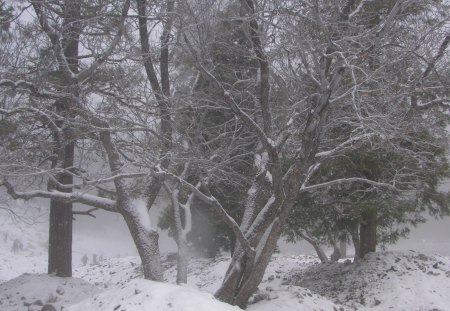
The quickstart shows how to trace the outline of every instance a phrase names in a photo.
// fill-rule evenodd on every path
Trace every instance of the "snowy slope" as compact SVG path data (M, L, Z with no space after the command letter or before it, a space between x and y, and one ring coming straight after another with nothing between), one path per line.
M250 299L249 311L331 310L373 310L450 311L450 259L442 256L426 255L412 251L383 252L370 255L367 259L355 264L320 264L316 256L274 254L257 293ZM6 283L1 283L25 273L45 273L47 264L47 234L46 214L43 221L31 225L15 222L9 217L4 217L0 214L0 304L0 310L13 311L34 310L40 306L31 304L37 300L43 303L56 297L67 306L86 297L90 299L96 293L98 288L105 293L106 300L115 295L124 297L130 293L130 289L137 284L147 290L148 285L136 280L142 277L139 258L134 256L115 258L106 256L96 265L92 264L92 257L95 253L99 256L110 247L101 249L102 243L110 237L107 233L94 239L91 235L82 235L75 233L74 261L76 266L81 264L81 256L87 254L89 258L88 264L74 269L74 278L80 278L63 286L70 287L60 298L56 292L57 285L66 279L46 279L42 276L25 275ZM229 256L223 255L213 259L192 259L189 264L188 285L182 289L175 288L162 290L170 301L171 294L185 289L213 293L219 288L230 260ZM176 270L174 256L165 256L163 262L166 270L164 275L167 282L175 284ZM13 246L16 240L21 241L22 247L13 251ZM138 294L133 303L144 303ZM37 297L35 288L39 288L41 291Z
M181 286L165 283L154 282L140 279L136 279L118 287L107 290L100 294L87 299L69 308L68 311L92 311L115 310L138 311L211 311L238 311L240 309L218 301L210 294L202 292L185 286Z
M289 310L307 311L312 310L318 310L331 311L338 310L341 306L332 302L326 298L311 292L310 290L289 284L290 276L299 269L304 269L319 262L317 257L304 255L296 256L290 256L274 255L269 265L259 291L252 298L248 310L254 311ZM76 269L74 275L85 280L95 284L100 287L116 290L128 285L128 282L142 276L139 265L139 260L135 257L105 260L101 265L80 267ZM225 256L221 256L214 259L192 259L189 264L188 283L189 287L213 294L220 285L231 258ZM162 258L166 267L165 278L167 282L174 283L176 278L176 271L175 262Z
M21 204L17 203L17 208L13 211L17 216L0 209L0 284L5 281L25 273L44 273L47 269L48 226L44 223L45 220L40 210Z
M355 264L336 263L332 264L320 264L298 272L292 279L291 283L300 286L308 288L313 292L328 298L333 301L344 304L352 310L436 310L450 310L450 258L434 255L426 255L413 251L405 252L383 252L370 254L363 260Z
M330 311L341 310L376 310L445 311L450 310L450 259L446 257L409 252L385 252L372 254L366 259L354 264L348 263L320 264L315 256L294 256L274 255L269 265L258 291L251 299L248 311L296 311L318 310ZM187 286L179 287L174 285L176 272L175 261L164 258L166 285L140 280L142 274L138 257L114 258L107 259L98 265L89 265L77 268L73 274L84 281L72 287L77 288L76 294L87 287L87 298L71 309L73 311L90 310L95 311L112 310L120 304L123 309L135 311L158 310L185 310L168 307L177 306L190 297L211 310L218 310L224 306L220 304L213 308L217 302L210 296L220 285L230 257L223 256L213 259L191 259ZM22 305L25 300L29 304L37 299L33 293L39 276L29 281L30 276L25 275L1 285L0 292L6 291L10 294L0 296L0 303ZM55 285L46 286L38 298L44 303L56 293ZM80 301L80 294L72 298L69 290L65 290L64 300L72 301ZM54 281L41 279L40 284L49 284ZM95 296L98 287L104 292ZM122 300L127 300L127 304L122 304ZM10 309L5 311L28 309ZM96 286L87 285L86 281Z
M23 274L21 276L1 284L0 285L0 310L5 311L31 311L40 310L44 304L50 303L55 306L56 310L60 310L62 306L69 306L99 292L96 287L80 279L72 278L62 278L46 275L48 274Z

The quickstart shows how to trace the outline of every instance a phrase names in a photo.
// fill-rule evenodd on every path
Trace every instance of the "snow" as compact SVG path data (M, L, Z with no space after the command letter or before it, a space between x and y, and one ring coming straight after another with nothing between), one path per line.
M139 257L131 256L120 258L106 257L95 265L90 261L88 265L74 268L74 278L61 278L40 274L26 274L17 276L25 272L46 273L46 263L47 231L45 222L21 226L2 219L0 230L0 311L31 311L40 310L42 304L56 300L57 309L64 305L66 310L112 310L120 304L119 310L172 310L203 310L240 310L216 301L212 295L221 285L230 261L229 253L212 258L191 258L188 270L188 284L181 287L174 285L176 278L176 255L164 255L162 260L165 271L164 278L167 283L156 283L142 280L142 271ZM366 259L354 264L349 260L345 263L321 264L316 256L276 254L272 257L258 290L250 300L248 311L260 311L323 310L327 311L344 310L378 311L382 310L441 311L450 310L450 258L413 251L391 251L369 254ZM98 245L92 241L92 237L75 234L74 239L84 249L78 249L74 255L75 266L80 265L79 256L99 253ZM24 248L13 253L12 245L15 239L20 239ZM8 233L6 240L3 233Z
M269 264L259 289L251 299L248 310L253 311L330 310L359 310L363 311L374 310L450 310L450 259L444 256L426 255L412 251L404 252L384 252L371 254L365 259L353 264L348 259L345 263L321 264L316 256L304 255L294 255L290 256L275 254ZM78 303L67 309L72 311L91 310L113 310L119 305L118 310L136 311L155 310L240 310L217 301L211 296L220 286L230 261L229 256L223 255L212 259L200 258L191 259L188 272L188 284L184 286L172 285L176 278L175 256L163 257L166 284L142 280L142 274L139 257L108 258L97 265L88 265L74 269L74 275L77 279L52 277L44 275L25 275L0 285L0 303L5 305L11 301L24 304L20 297L25 296L27 304L40 299L44 304L51 295L59 298L58 302L67 306L72 302ZM65 285L65 295L54 294L63 281ZM1 306L0 311L21 310L22 309L5 309Z
M312 291L336 302L340 302L352 309L367 310L450 310L450 258L436 255L427 255L413 251L404 252L384 252L368 254L365 259L355 264L345 263L321 264L301 271L293 277L292 284L308 288Z
M140 220L140 222L142 226L146 231L150 231L153 229L152 226L150 215L147 208L146 204L143 199L138 199L133 201L133 207L137 214Z
M152 311L156 310L161 311L208 311L212 310L219 311L236 311L240 309L221 302L215 299L211 294L198 291L198 290L184 286L156 282L140 279L136 279L119 288L114 288L92 297L72 306L67 309L69 311L84 311L88 310L92 311L113 310L142 311Z
M42 218L41 211L28 205L28 203L18 201L16 203L18 208L12 211L21 218L20 220L10 216L6 211L0 209L0 283L18 276L24 273L44 273L47 269L48 228L45 223L41 223ZM13 247L16 243L16 248Z
M20 276L4 283L0 284L0 310L5 311L15 311L21 310L29 311L40 310L44 304L51 303L58 311L63 307L71 305L99 292L97 288L83 280L74 278L62 278L45 274L24 274Z
M273 182L272 174L268 171L267 170L265 177L268 182L272 184Z
M183 211L184 209L184 214L185 224L183 229L181 233L182 233L182 239L186 241L187 237L187 235L191 232L192 228L192 219L191 206L192 200L189 199L187 203L184 205L182 205ZM193 195L191 195L190 198L193 198Z

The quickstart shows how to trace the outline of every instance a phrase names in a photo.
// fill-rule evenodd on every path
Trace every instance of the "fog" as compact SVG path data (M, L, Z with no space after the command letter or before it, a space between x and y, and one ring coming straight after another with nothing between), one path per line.
M137 255L136 249L123 219L119 214L102 211L98 211L95 218L87 216L77 216L74 222L74 252L78 252L87 249L95 249L97 253L110 257ZM388 245L385 249L392 250L407 250L411 249L428 253L433 253L450 256L450 218L438 220L427 216L428 221L416 227L411 228L411 232L408 238L399 240L397 244L393 245ZM314 250L308 243L302 242L294 244L280 240L278 244L280 252L284 254L315 254ZM163 253L176 251L176 245L173 238L169 237L167 231L163 231L159 229L160 236L160 244L161 252ZM157 207L153 209L151 215L153 224L156 224L162 208L164 208L164 202L158 202ZM91 246L81 245L87 240L91 240ZM348 254L353 254L352 246L348 245Z

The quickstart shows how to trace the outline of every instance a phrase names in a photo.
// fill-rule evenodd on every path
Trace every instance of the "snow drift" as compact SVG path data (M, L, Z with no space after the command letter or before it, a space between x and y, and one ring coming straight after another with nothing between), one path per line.
M189 287L156 282L140 279L135 279L119 288L110 289L100 294L87 299L69 308L68 311L92 311L115 310L140 311L212 311L237 311L242 309L228 305L217 300L210 294L205 293Z

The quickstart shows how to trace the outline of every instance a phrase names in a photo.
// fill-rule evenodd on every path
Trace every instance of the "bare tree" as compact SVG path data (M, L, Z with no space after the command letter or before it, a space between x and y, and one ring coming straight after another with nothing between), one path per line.
M279 0L261 2L253 0L227 1L177 1L149 2L145 0L117 2L111 0L114 23L101 39L83 42L90 54L79 55L78 72L72 70L59 32L53 31L59 25L51 10L44 10L46 2L34 2L40 36L46 34L48 57L47 62L58 67L56 81L67 81L63 86L43 84L11 74L0 81L1 90L13 90L9 105L0 111L10 121L19 120L33 135L19 131L10 134L16 138L24 137L23 149L37 137L45 142L61 139L61 147L75 141L77 169L62 165L64 157L58 154L59 164L53 167L30 161L24 153L17 162L8 157L1 184L12 197L26 199L42 197L67 204L77 202L97 208L119 213L124 217L141 257L145 278L162 281L157 232L147 214L163 186L170 193L180 251L178 282L186 282L185 235L189 229L189 202L194 196L215 211L235 235L237 243L230 266L216 295L221 300L244 307L262 280L265 270L290 213L301 193L349 183L361 183L368 189L376 187L398 190L398 183L408 172L396 172L390 180L374 180L367 176L347 176L335 179L314 179L320 168L328 160L364 144L374 148L384 143L403 150L400 137L419 128L413 125L439 121L440 109L448 104L448 87L445 83L448 16L440 13L446 5L430 1L334 1L298 2ZM236 207L243 214L240 220L232 218L225 207L228 201L218 193L225 184L240 187L244 197ZM21 191L14 179L37 176L54 187L45 190ZM73 102L74 114L49 109L45 104L68 99ZM82 28L95 34L98 26L94 23ZM137 203L134 198L146 196L146 206ZM72 182L59 180L62 174L73 176ZM85 150L95 151L95 160L87 157ZM31 115L34 126L25 122ZM430 14L423 14L423 7L429 9ZM101 164L97 171L92 163Z
M262 279L266 267L291 209L300 191L311 191L343 183L356 182L395 189L395 180L381 182L359 177L343 178L310 185L311 178L325 160L362 143L395 143L395 137L401 136L412 120L403 118L413 107L410 102L411 91L405 92L414 82L407 80L399 83L399 72L391 69L400 64L414 66L414 62L403 62L405 57L414 58L415 54L398 45L399 35L412 35L411 30L404 26L408 17L418 22L423 16L416 12L418 3L411 1L393 1L382 10L372 12L366 1L346 1L339 5L328 1L294 4L290 2L276 1L263 4L249 0L240 2L240 9L232 19L241 21L253 50L254 59L258 61L259 73L253 96L257 104L254 110L242 107L243 91L219 78L214 70L214 58L195 43L201 41L195 31L185 26L184 33L185 45L200 73L220 90L221 99L258 139L261 149L255 156L258 176L270 176L270 196L260 208L255 202L255 198L261 197L265 186L261 184L261 178L253 177L253 183L248 192L249 196L243 205L244 214L240 227L225 212L216 198L204 192L197 195L212 204L234 230L240 243L221 286L215 295L221 300L244 307ZM428 51L431 60L440 58L442 46ZM370 14L377 14L376 23L369 24ZM433 26L428 34L438 35L440 30ZM373 65L374 54L379 65ZM441 32L440 40L447 41ZM404 40L401 44L412 44Z

